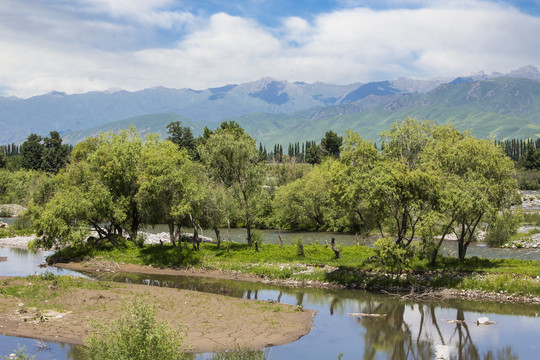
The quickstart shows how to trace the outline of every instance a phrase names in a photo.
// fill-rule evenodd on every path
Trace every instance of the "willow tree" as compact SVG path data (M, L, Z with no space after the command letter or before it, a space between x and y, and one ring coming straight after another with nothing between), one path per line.
M187 149L181 149L170 141L162 141L156 136L148 136L144 145L138 166L139 175L139 187L136 197L138 208L144 222L151 225L167 223L169 229L170 239L175 247L180 238L182 221L186 214L190 213L190 200L199 193L193 168L195 164L190 160Z
M294 230L320 230L328 228L330 215L333 206L330 193L331 187L330 174L329 170L333 161L330 160L316 167L306 175L287 184L277 188L274 199L274 210L276 219L280 225L284 225L286 228Z
M229 188L237 199L242 205L245 225L247 229L247 241L250 247L252 243L251 229L253 218L253 205L262 189L262 184L264 177L264 169L260 159L255 140L247 134L235 123L225 123L212 134L208 138L205 143L201 145L199 152L203 161L206 165L209 173L213 179Z
M57 178L58 186L49 201L43 204L37 200L31 209L38 235L42 236L43 246L49 248L59 245L63 245L84 240L91 226L101 238L106 238L116 245L116 236L122 236L125 230L135 243L142 217L137 206L136 197L139 187L139 176L138 165L142 149L142 141L133 128L117 133L106 133L79 144L75 147L71 163Z
M478 139L467 133L461 133L450 127L443 127L438 129L434 143L425 149L426 162L438 173L441 179L437 208L444 220L442 240L446 234L453 232L457 236L459 261L463 262L469 245L475 238L475 233L481 223L499 212L509 208L519 197L517 190L517 183L514 176L515 170L511 159L506 156L503 149L489 140ZM431 260L435 261L436 251Z
M381 223L381 218L376 210L377 205L373 200L371 196L372 182L372 170L380 160L379 154L373 142L363 140L358 133L347 131L343 144L343 148L339 161L334 162L331 169L331 183L332 181L331 193L337 211L341 213L341 217L346 220L351 231L358 231L366 237L376 225Z

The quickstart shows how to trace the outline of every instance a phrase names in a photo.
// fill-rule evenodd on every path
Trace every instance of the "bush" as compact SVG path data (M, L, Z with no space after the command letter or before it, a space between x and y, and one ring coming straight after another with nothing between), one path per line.
M263 246L262 245L264 242L264 237L261 231L257 230L253 230L251 236L252 243L254 244L257 252L259 251L259 246Z
M257 350L239 349L229 351L223 351L215 353L211 356L210 360L264 360L269 359L268 354L268 350Z
M510 240L512 236L516 234L523 217L520 213L504 212L502 214L498 214L492 223L489 227L484 241L490 246L496 247L497 246L502 246Z
M32 220L27 216L22 216L16 218L11 226L13 229L18 230L32 229Z
M2 357L2 359L9 360L32 360L36 357L34 356L30 357L26 352L26 348L24 347L18 347L18 350L13 354L15 355L14 357L10 355L11 356L6 356Z
M401 274L403 267L407 266L411 259L413 255L406 249L401 246L396 244L393 239L389 238L380 238L375 241L374 246L377 256L379 263L389 269L393 275L395 270L398 275Z
M93 323L96 333L86 338L84 352L88 359L105 360L149 360L158 359L163 360L176 359L184 359L184 355L179 349L183 339L177 331L173 331L166 322L157 323L155 318L156 306L149 304L147 298L135 298L124 303L124 312L118 320L113 321L109 324Z
M297 256L302 258L305 257L305 254L303 241L302 239L298 239L292 243L296 246L296 252Z

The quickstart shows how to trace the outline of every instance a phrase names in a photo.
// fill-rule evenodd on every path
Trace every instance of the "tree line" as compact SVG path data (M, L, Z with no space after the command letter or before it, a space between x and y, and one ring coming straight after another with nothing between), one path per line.
M278 143L274 145L273 151L268 152L265 145L264 147L261 142L259 145L259 152L261 155L267 162L282 163L292 158L299 163L319 164L324 157L330 156L335 158L339 157L341 145L342 147L343 138L339 136L334 132L330 130L325 133L319 144L315 141L310 140L302 142L289 143L287 152L283 153L283 146Z
M173 246L189 246L180 231L183 226L193 229L192 249L199 248L198 229L213 228L220 247L219 227L228 226L245 226L247 243L258 251L263 240L252 231L256 228L280 228L293 230L344 231L366 236L376 233L395 249L411 250L418 239L417 251L435 261L443 240L452 233L457 237L460 261L464 260L467 249L482 224L495 224L518 198L514 164L505 154L502 147L489 140L481 140L453 128L407 118L394 124L390 130L381 134L381 148L350 130L343 139L328 133L319 145L310 145L320 160L309 164L298 163L295 156L284 158L282 163L268 164L260 147L236 122L224 122L214 130L206 129L200 137L194 138L191 130L178 122L167 125L169 137L165 140L150 134L144 142L134 128L89 138L75 146L61 170L48 176L33 189L29 210L42 247L49 248L82 243L93 228L96 243L108 242L118 247L124 237L141 245L140 228L166 223ZM293 144L291 154L302 147Z
M25 169L30 170L41 170L51 173L58 173L65 165L68 160L68 157L73 148L71 145L63 144L60 135L57 131L51 131L49 136L45 137L35 134L30 134L25 142L18 146L14 144L0 146L0 168L7 168L11 170Z

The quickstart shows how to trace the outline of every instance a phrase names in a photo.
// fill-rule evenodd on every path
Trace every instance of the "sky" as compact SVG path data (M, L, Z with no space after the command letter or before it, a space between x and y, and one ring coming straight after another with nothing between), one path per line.
M131 91L154 87L203 89L254 81L266 76L283 80L342 84L387 80L405 77L420 79L466 75L480 71L505 73L527 65L540 66L540 0L505 1L499 0L229 0L0 0L0 95L26 98L56 90L71 94L120 88Z

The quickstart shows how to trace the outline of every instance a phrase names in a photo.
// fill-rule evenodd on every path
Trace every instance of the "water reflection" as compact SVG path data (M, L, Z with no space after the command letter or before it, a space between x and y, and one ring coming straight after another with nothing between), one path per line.
M145 275L135 274L106 274L104 278L110 280L207 292L240 298L285 303L318 311L311 332L296 342L269 349L269 357L275 359L336 359L339 353L344 353L343 359L435 359L435 348L447 349L451 359L526 359L535 358L540 349L536 339L540 338L540 306L535 306L452 300L443 302L423 302L401 301L393 297L353 290L328 290L309 288L291 288L267 284L193 277ZM0 275L29 275L41 269L37 267L48 253L33 254L24 249L0 248L0 256L7 256L9 261L0 263ZM51 351L39 353L36 359L82 359L75 346L51 342ZM20 344L32 350L36 340L0 336L0 357L11 353ZM475 320L485 315L498 324L488 326L476 326ZM383 316L351 316L350 313L377 314ZM196 359L207 359L212 354L197 354Z
M420 302L400 301L394 297L349 290L327 290L308 288L290 288L267 284L176 276L153 276L134 274L107 274L107 280L171 287L222 294L234 297L286 303L319 311L314 321L314 329L299 341L270 349L270 357L277 359L309 358L316 359L334 359L343 351L345 359L433 359L437 348L447 351L452 359L521 359L535 358L538 348L536 340L540 333L540 306L534 306L453 300L442 302ZM476 326L476 318L486 316L498 323L487 326ZM353 316L348 314L366 314L363 316ZM209 354L202 354L201 358L208 358Z
M0 262L0 276L25 276L37 274L41 274L47 272L51 272L57 275L73 275L80 276L80 273L55 267L42 266L45 264L45 258L52 252L43 252L31 253L28 249L24 248L0 247L0 257L7 258L6 261Z
M31 339L7 336L0 336L0 358L2 359L7 358L10 354L15 352L18 348L25 348L25 353L31 357L35 355L35 359L44 360L59 360L63 359L70 360L80 360L84 359L81 350L78 346L70 344L57 342L45 342Z

